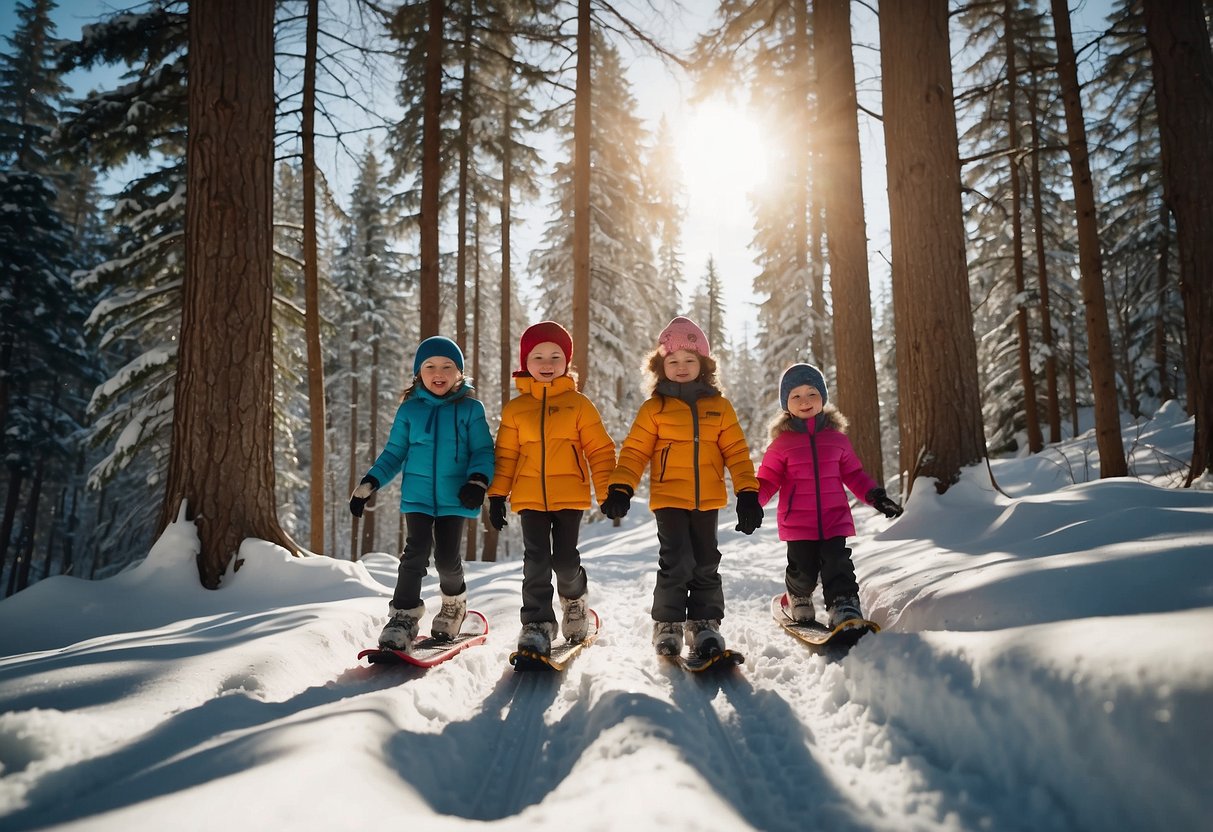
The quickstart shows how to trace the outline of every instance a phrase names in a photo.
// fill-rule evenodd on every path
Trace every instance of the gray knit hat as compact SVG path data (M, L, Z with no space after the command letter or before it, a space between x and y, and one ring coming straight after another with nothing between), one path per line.
M788 397L793 389L802 385L808 385L818 390L821 394L823 407L828 401L828 389L823 375L818 368L810 364L801 363L793 365L784 372L780 380L779 395L781 408L786 412L788 408Z

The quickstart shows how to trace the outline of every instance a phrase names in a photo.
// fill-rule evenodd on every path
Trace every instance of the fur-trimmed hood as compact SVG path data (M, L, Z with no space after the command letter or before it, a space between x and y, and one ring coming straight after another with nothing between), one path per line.
M816 419L815 431L826 429L833 429L845 434L849 427L849 419L832 405L826 405ZM792 416L786 411L781 411L772 421L769 426L769 438L773 440L783 433L795 429Z

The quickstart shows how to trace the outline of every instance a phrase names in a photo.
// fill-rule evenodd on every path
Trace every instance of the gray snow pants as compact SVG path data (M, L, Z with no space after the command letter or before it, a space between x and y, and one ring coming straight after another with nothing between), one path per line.
M526 510L519 512L524 548L521 624L556 621L553 605L552 575L556 576L556 590L562 597L574 599L582 597L587 592L587 576L582 566L577 546L583 510L567 509L553 512Z
M832 608L837 599L858 597L858 587L850 550L846 545L846 537L839 536L821 540L787 541L788 564L785 575L785 583L788 595L811 597L820 575L826 609Z
M399 568L397 582L392 603L396 609L412 609L421 603L422 582L427 573L431 551L434 555L434 563L440 579L440 591L445 595L458 595L466 590L460 548L466 518L452 515L440 516L410 512L404 514L406 525L406 541Z
M654 509L659 539L659 565L654 592L652 619L659 622L678 622L697 619L720 620L724 613L724 600L719 568L721 556L717 543L718 510L702 511L673 508Z

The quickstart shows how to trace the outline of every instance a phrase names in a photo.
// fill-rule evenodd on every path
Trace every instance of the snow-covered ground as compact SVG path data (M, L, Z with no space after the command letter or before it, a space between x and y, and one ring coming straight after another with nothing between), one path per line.
M1137 479L1094 481L1090 435L1029 458L993 462L997 492L983 466L941 497L928 484L915 490L903 517L892 523L860 505L861 534L852 541L866 608L886 628L841 658L814 654L769 621L768 599L780 589L784 558L771 513L753 538L735 533L731 511L722 512L720 534L728 611L723 632L747 662L731 674L692 676L650 655L648 608L656 562L652 515L636 507L618 530L600 521L585 528L582 549L604 635L562 676L514 673L506 661L518 629L521 563L467 564L470 598L494 625L488 643L430 671L358 664L355 654L375 640L394 581L396 559L382 554L354 564L317 557L295 559L262 541L245 542L242 568L213 593L197 585L193 526L171 526L138 567L101 582L52 577L0 605L0 828L124 830L413 828L791 830L1209 830L1213 813L1213 491L1173 488L1176 465L1190 456L1192 425L1173 404L1125 434Z

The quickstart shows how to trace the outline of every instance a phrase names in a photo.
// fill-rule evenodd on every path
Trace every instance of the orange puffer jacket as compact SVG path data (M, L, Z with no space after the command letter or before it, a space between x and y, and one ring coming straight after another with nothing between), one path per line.
M708 510L724 508L729 503L724 478L725 466L730 470L734 493L759 488L746 440L733 407L724 396L716 395L696 399L694 415L689 404L682 400L657 394L644 402L620 451L618 463L610 479L611 484L624 484L635 490L647 466L651 463L651 489L649 505L652 509L673 508Z
M567 375L548 383L523 376L514 380L520 394L508 402L502 412L495 445L495 473L488 496L509 496L512 511L533 510L589 509L591 479L600 503L605 498L609 478L615 466L615 444L604 427L599 413L591 401L577 390L574 381Z

